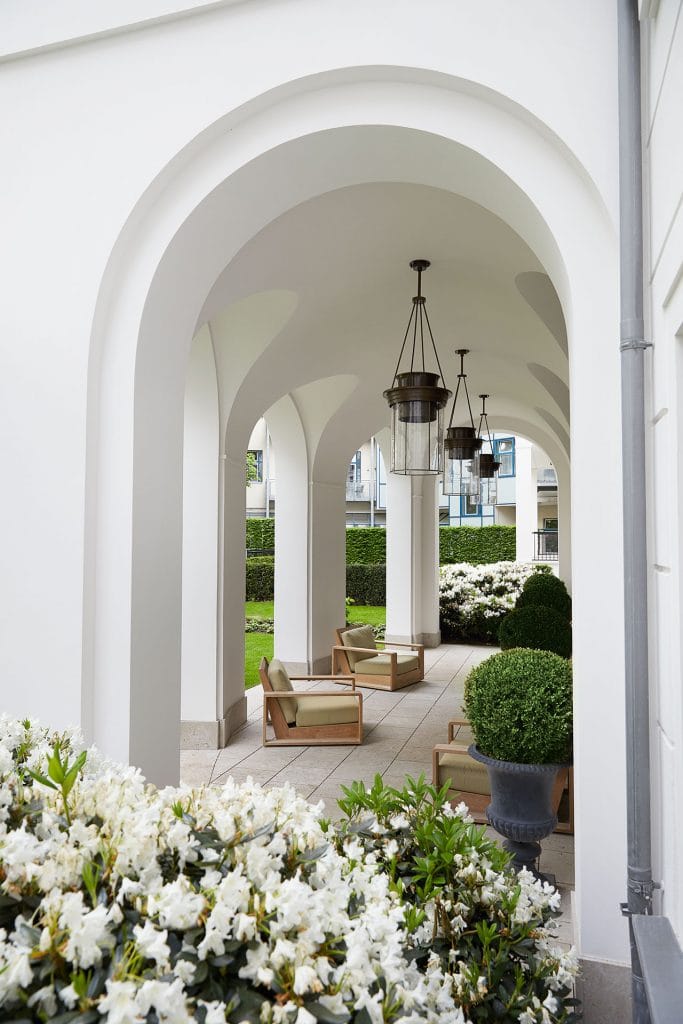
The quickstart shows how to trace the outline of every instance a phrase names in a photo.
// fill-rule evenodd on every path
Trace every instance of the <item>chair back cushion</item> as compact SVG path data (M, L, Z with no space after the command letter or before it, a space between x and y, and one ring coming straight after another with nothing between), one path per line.
M357 662L365 659L374 657L377 652L377 648L373 632L372 627L368 625L347 630L342 635L342 642L345 647L367 648L367 654L361 653L349 652L347 655L351 671L355 671Z
M293 687L286 669L280 660L274 658L270 663L268 669L268 678L274 692L293 692ZM297 705L296 698L292 697L291 699L284 699L277 701L288 725L292 725L296 723Z

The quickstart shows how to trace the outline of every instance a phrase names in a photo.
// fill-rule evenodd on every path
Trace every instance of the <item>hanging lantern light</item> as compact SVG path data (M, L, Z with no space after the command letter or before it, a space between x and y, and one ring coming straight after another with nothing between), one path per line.
M478 434L482 442L482 449L488 444L488 451L482 450L480 456L480 504L490 506L497 504L497 491L498 471L501 465L495 458L493 442L491 437L485 403L489 395L483 394L479 396L482 401L482 409L479 422ZM486 435L482 432L485 426Z
M460 349L455 352L460 356L460 370L448 428L444 442L445 452L445 460L443 492L447 495L462 495L478 499L480 486L480 451L483 443L475 428L464 370L464 357L470 350ZM452 425L461 385L462 384L471 425L455 427Z
M443 431L444 409L452 393L444 386L440 386L443 376L421 288L421 275L430 265L430 260L416 259L409 264L418 274L417 295L412 299L413 304L391 387L383 393L391 409L391 472L406 475L439 474L443 468ZM438 373L427 369L425 353L425 324L435 359ZM409 370L399 372L402 358L412 332L412 340Z

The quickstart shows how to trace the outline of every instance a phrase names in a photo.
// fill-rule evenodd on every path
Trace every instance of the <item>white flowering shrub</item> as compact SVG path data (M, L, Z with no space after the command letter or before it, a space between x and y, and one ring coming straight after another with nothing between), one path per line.
M512 933L520 946L514 1016L495 1017L503 1021L569 1021L563 1000L571 966L550 950L542 923L556 899L551 889L499 874L487 855L457 856L463 895L443 903L425 888L425 910L417 912L412 895L404 899L389 834L379 843L351 825L338 836L314 808L287 787L265 790L251 782L212 788L156 790L136 770L105 761L95 750L84 750L77 734L53 734L33 724L1 718L0 723L0 1020L88 1024L181 1024L192 1019L204 1024L386 1024L459 1024L482 1019L474 1013L490 984L488 956L494 941L485 931L473 960L463 938L471 927L507 928L513 919L527 924ZM450 916L451 954L443 956L440 936L431 950L426 924L438 905ZM397 821L396 851L405 846L405 822ZM520 963L533 964L533 980L518 972ZM451 940L462 918L461 944Z
M497 643L499 626L503 617L513 609L527 579L537 573L548 573L552 571L547 564L510 562L505 561L482 565L463 563L441 566L439 589L441 631L445 639L474 642Z
M408 778L402 791L386 786L378 774L370 791L360 781L345 789L345 798L338 803L348 818L339 831L337 843L341 850L349 833L383 866L404 903L411 959L423 970L435 971L437 963L453 999L467 1021L506 1024L569 1024L580 1019L572 993L577 967L575 951L565 952L556 947L553 930L561 896L555 889L525 870L514 876L508 868L510 856L473 824L464 803L453 810L447 800L448 784L440 791L420 780Z

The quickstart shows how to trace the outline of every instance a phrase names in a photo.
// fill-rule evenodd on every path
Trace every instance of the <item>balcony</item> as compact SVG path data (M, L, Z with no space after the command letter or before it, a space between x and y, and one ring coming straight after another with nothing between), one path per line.
M558 561L558 530L545 529L534 532L534 552L533 561L550 562Z
M370 502L371 498L371 483L369 480L352 482L347 480L346 487L346 502Z

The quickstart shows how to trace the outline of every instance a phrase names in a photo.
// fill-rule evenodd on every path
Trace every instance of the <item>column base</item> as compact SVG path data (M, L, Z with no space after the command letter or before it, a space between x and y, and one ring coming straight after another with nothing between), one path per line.
M245 695L227 710L223 718L219 720L199 721L181 721L180 750L194 750L221 749L227 745L232 734L247 720L247 700Z
M581 958L579 975L576 984L576 995L582 1002L583 1020L586 1024L621 1024L632 1019L631 976L630 966L611 962Z
M385 638L388 643L402 644L419 643L423 645L427 648L433 648L438 647L441 643L441 631L434 633L424 633L418 634L414 637L387 633Z

